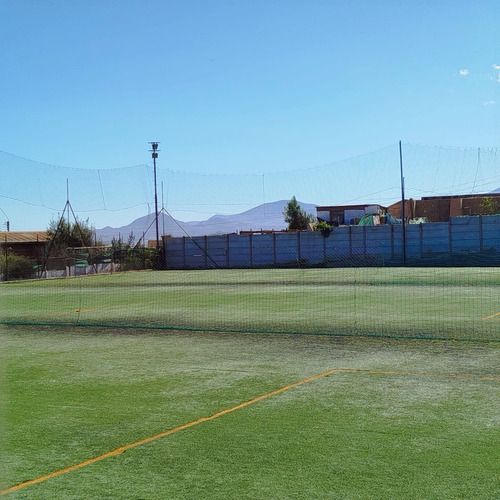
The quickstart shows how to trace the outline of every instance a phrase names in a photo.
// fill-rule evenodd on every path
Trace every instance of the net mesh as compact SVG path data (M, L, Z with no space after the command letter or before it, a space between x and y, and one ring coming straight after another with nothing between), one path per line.
M500 340L500 268L423 268L353 267L349 268L283 269L218 269L210 270L121 272L60 279L5 283L0 286L2 309L1 323L8 324L88 325L221 331L305 333L405 337L448 338L466 340Z
M159 202L170 215L180 221L200 221L217 214L236 214L266 203L289 199L294 195L300 202L321 205L377 204L387 206L401 199L399 147L395 144L375 152L346 160L313 167L290 171L284 166L276 171L238 175L185 172L166 167L168 157L158 158L157 177ZM72 206L78 217L90 220L97 228L122 226L141 216L155 212L153 165L147 164L115 169L80 169L56 166L25 159L0 151L0 167L3 173L0 189L0 219L4 225L8 215L12 231L17 228L44 229L52 218L62 211L67 199L67 185ZM425 196L489 193L500 187L500 157L496 148L456 149L405 144L403 150L406 198L419 198ZM149 222L143 221L143 230Z
M195 236L185 229L183 238L166 238L161 262L169 271L126 272L154 267L152 254L132 247L117 248L110 245L73 249L42 268L46 277L67 276L71 278L0 283L1 324L20 324L112 326L213 331L272 332L440 338L500 341L500 317L499 216L492 215L445 227L426 223L408 227L407 264L421 267L402 267L401 225L375 229L367 218L358 226L335 228L328 236L317 233L225 235L215 237ZM374 203L385 206L400 200L399 148L392 146L357 158L297 171L241 175L208 175L158 168L163 212L180 220L200 220L218 214L234 214L275 200L286 200L292 197L319 205ZM147 164L119 169L81 170L38 163L0 152L0 163L4 176L0 189L2 214L13 213L12 229L26 217L43 229L66 202L66 181L70 187L71 204L78 217L89 218L96 228L123 224L154 209L153 167ZM404 145L406 198L492 192L500 186L499 160L496 149L457 149ZM3 245L2 277L5 281L15 262L9 245ZM151 216L143 221L144 229L151 226Z

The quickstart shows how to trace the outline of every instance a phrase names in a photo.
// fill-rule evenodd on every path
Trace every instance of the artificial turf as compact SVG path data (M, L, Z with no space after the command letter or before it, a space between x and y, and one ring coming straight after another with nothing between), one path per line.
M499 343L248 333L187 332L93 327L48 327L0 325L2 394L2 485L4 489L73 465L123 446L217 413L330 369L336 371L192 426L80 468L7 493L5 498L97 498L101 499L208 498L333 498L346 499L499 498L498 445L500 437L500 398Z

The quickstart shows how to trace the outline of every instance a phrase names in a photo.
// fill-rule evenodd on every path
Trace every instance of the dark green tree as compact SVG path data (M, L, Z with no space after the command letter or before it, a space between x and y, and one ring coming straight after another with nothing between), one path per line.
M285 222L288 224L288 230L292 231L295 230L303 230L307 229L309 223L315 221L315 216L306 213L303 209L302 210L294 195L287 204L283 213Z

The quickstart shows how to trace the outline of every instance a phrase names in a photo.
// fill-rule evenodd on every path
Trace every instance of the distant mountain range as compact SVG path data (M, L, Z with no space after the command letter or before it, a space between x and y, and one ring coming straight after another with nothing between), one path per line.
M246 230L284 230L287 225L284 220L283 213L288 200L283 200L260 205L242 213L230 215L215 215L206 220L185 222L174 219L166 213L160 213L158 222L160 235L183 236L198 236L235 233ZM153 213L139 218L127 225L116 228L107 226L101 229L96 229L97 237L106 242L110 242L113 238L127 240L132 231L137 241L144 236L145 241L156 239L156 229ZM316 205L299 202L301 208L310 214L316 215Z
M160 236L164 234L174 236L198 236L235 233L247 230L283 230L287 228L282 215L288 200L281 200L275 202L267 203L260 205L242 213L230 215L215 215L205 220L186 222L174 219L166 213L159 213L159 232ZM137 240L144 237L145 242L156 238L156 231L153 213L139 218L127 225L116 228L107 226L101 229L96 229L97 237L106 242L111 242L112 238L127 240L132 231ZM301 208L310 214L316 215L316 209L317 205L299 202ZM500 187L490 193L500 193Z

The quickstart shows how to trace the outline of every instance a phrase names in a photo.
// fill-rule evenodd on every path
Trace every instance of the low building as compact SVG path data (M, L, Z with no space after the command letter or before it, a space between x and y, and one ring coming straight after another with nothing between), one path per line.
M500 193L492 193L490 194L460 195L428 197L424 197L419 200L409 199L405 201L405 219L415 219L424 218L429 222L445 222L449 221L451 217L484 215L488 214L491 215L500 212ZM396 218L402 218L401 201L387 207L387 212L392 216Z
M379 220L379 224L383 222L383 217L386 212L386 208L376 204L362 204L360 205L328 206L319 206L316 208L317 212L317 217L319 221L323 221L333 226L350 225L356 225L361 219L367 215L371 215L382 216L382 220Z
M43 259L49 239L47 231L2 231L0 234L0 247L3 252L8 251L18 255L28 257L38 261Z

